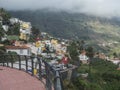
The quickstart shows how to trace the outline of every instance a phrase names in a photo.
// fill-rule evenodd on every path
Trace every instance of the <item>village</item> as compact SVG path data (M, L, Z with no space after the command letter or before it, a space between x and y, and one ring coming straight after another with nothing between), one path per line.
M9 19L10 23L4 22L2 20L2 16L1 19L0 24L1 24L3 29L7 32L8 31L10 26L9 26L10 24L15 25L13 24L18 23L20 24L20 28L19 33L20 31L19 38L18 40L11 40L12 44L10 45L5 45L6 52L14 52L18 54L19 55L24 55L29 56L33 55L38 56L36 55L41 56L45 58L49 58L50 59L49 62L51 64L61 64L63 66L66 64L68 64L68 59L67 55L66 57L67 53L68 40L63 39L61 40L60 40L56 38L51 37L51 36L44 32L41 32L40 36L35 39L35 42L27 42L27 43L23 41L27 41L29 40L32 33L32 26L30 22L26 22L18 19L19 18L11 18ZM4 41L8 39L6 33L2 39L0 40ZM5 46L2 44L0 44L0 46ZM64 70L67 67L63 67Z
M51 59L50 62L52 64L60 64L64 66L66 66L66 64L69 64L70 55L68 55L67 48L69 46L70 40L55 38L51 36L45 32L41 32L39 36L36 38L34 42L29 42L25 43L24 41L29 41L30 37L32 34L32 26L31 22L27 22L20 20L17 18L11 18L9 19L9 23L4 21L3 20L1 16L0 19L0 23L5 32L9 31L10 25L15 25L13 24L19 23L20 26L19 31L20 32L18 37L20 38L13 41L12 39L12 45L5 45L6 52L15 52L19 55L27 55L25 56L38 55L47 58ZM120 62L119 58L115 58L111 59L103 53L96 53L95 52L94 57L102 58L101 59L110 61L117 65L120 63ZM86 55L86 51L84 50L80 53L79 54L79 60L84 64L89 64L90 58ZM5 35L1 38L1 41L4 41L8 39L7 34L3 34ZM5 46L2 44L0 44L0 46ZM63 67L64 70L67 67Z

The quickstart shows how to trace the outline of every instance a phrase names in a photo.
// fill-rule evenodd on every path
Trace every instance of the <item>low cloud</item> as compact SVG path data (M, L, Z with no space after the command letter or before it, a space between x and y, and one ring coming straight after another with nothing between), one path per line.
M0 0L0 7L2 7L8 10L23 10L27 9L32 10L45 9L49 9L55 11L64 11L78 13L84 13L94 15L101 16L110 17L115 16L120 17L120 4L119 6L120 0Z

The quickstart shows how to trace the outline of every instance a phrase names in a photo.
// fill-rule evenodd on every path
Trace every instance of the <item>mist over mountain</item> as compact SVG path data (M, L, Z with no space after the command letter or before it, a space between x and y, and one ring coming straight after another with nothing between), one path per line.
M120 8L120 4L119 6L120 1L118 0L50 0L52 1L46 0L0 0L0 7L4 8L8 10L38 10L47 9L51 11L63 11L73 13L81 13L91 15L103 17L120 17L120 11L119 13Z

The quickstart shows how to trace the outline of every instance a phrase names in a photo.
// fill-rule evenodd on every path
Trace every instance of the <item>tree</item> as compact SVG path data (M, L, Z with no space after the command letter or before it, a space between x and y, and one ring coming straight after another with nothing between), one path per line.
M9 13L2 8L0 8L0 14L2 17L4 21L8 21L10 17L11 17Z
M32 33L35 38L39 37L40 34L40 30L33 26L32 29Z
M4 29L3 30L1 23L0 26L0 42L2 38L3 37L5 32Z
M9 28L8 32L6 33L9 35L19 35L20 33L20 25L21 24L17 23L15 24Z
M83 40L79 41L76 42L79 52L80 52L84 50L85 50L85 41Z
M94 50L93 47L89 46L91 47L89 47L86 49L87 53L86 54L89 58L93 58L94 54Z
M3 54L5 54L5 48L4 47L0 47L0 62L3 62L4 60Z
M114 58L118 57L118 56L116 52L113 53Z
M78 57L79 53L78 52L78 48L75 42L72 42L68 47L68 52L71 58L70 62L74 64L78 64L79 58Z
M94 52L93 47L89 47L86 49L87 53L86 53L89 58L89 78L91 81L91 67L93 56L94 56Z

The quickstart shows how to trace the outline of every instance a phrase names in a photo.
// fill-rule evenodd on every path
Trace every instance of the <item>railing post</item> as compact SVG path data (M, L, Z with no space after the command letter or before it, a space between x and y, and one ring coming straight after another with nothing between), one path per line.
M6 59L7 67L9 67L9 60L8 59L9 55L6 55Z
M21 70L21 57L19 55L19 70Z
M4 57L5 61L6 59L7 67L9 66L9 62L7 58L10 56L6 55L6 58L4 54L5 59Z
M26 72L28 72L28 60L26 56L25 57L26 68Z
M55 77L56 75L54 82L54 90L62 90L62 84L61 83L59 71L58 70L54 73L56 74Z
M4 58L3 62L3 66L5 66L5 56L3 56Z
M50 74L50 68L46 62L45 63L46 76L46 90L52 90L52 86L50 80L51 79Z
M50 90L52 90L52 83L50 82L53 82L49 79L53 78L49 75L51 75L49 68L48 71L49 69L48 74L48 81L49 85L48 83L49 87L48 85L49 89Z
M49 90L48 85L49 87L48 83L49 85L48 76L48 68L46 64L45 63L45 67L46 75L46 90Z
M9 67L9 61L6 59L7 67ZM10 57L7 55L6 55L6 58Z
M13 62L12 59L13 61L13 56L11 54L11 68L13 68Z
M34 65L33 56L31 59L31 63L32 69L31 67L32 71L32 77L34 74Z
M42 67L41 69L42 65L41 64L41 60L38 56L37 59L38 57L39 69L38 71L39 75L39 79L42 80Z

